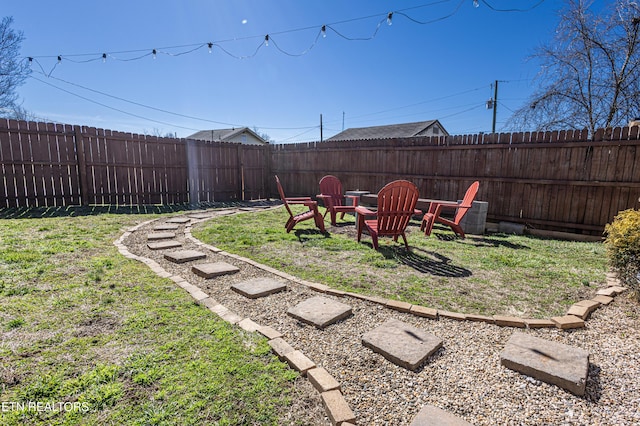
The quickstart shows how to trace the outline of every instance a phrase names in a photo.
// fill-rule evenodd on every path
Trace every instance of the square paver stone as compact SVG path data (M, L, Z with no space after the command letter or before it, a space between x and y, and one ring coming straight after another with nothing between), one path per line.
M589 353L582 349L542 339L518 332L512 335L500 356L502 365L510 369L545 382L556 385L573 393L580 396L584 395L585 391L588 372L588 363Z
M199 219L209 219L213 217L213 213L197 213L193 214L190 214L189 216L190 218Z
M147 239L150 240L154 240L171 239L176 237L175 233L173 232L152 232L147 235Z
M471 424L460 418L459 418L452 414L437 407L430 405L425 405L420 411L413 420L409 426L472 426Z
M189 222L190 222L191 219L186 217L177 217L166 220L166 222L171 223L183 224Z
M287 287L284 282L267 278L256 278L232 285L231 289L248 298L254 299L267 296L285 290Z
M215 262L213 263L209 263L194 265L192 268L192 270L195 274L207 279L213 278L219 276L225 275L232 274L239 272L239 268L233 265L223 262Z
M442 346L442 340L438 337L432 334L396 319L390 319L378 327L366 333L362 337L362 344L375 352L380 354L392 363L413 371L417 369L425 360Z
M332 299L320 296L316 296L306 300L293 307L288 309L287 314L298 320L317 327L317 328L322 329L329 325L347 317L352 314L352 308L348 305L336 301Z
M152 250L158 250L165 249L174 248L182 246L182 243L178 241L174 240L164 240L166 241L150 242L147 244L148 248Z
M176 251L164 254L164 258L175 263L183 263L195 260L206 258L206 254L195 250L183 250L179 251Z
M179 229L180 225L176 224L164 223L166 224L161 224L154 226L153 230L158 231L170 231Z

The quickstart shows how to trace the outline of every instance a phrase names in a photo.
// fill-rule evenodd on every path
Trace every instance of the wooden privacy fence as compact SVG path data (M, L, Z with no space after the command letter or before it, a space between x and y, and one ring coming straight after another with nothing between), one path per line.
M488 202L489 220L523 223L535 228L598 235L620 210L639 207L640 191L640 161L638 127L600 130L592 138L584 132L572 131L430 137L259 146L153 137L85 127L0 119L0 207L24 207L102 204L123 205L195 203L277 197L273 174L279 174L288 196L318 194L318 182L325 174L334 174L342 180L345 189L377 191L393 179L409 179L418 186L422 198L449 199L461 198L469 184L476 180L481 182L477 199Z
M195 203L262 198L267 196L264 184L267 172L267 147L155 137L77 126L0 119L0 207L28 207L102 204L127 205Z
M326 174L334 174L341 179L346 190L367 190L374 193L387 183L396 179L408 179L418 186L422 198L445 199L460 199L469 185L476 179L481 182L477 200L488 201L488 220L522 223L540 229L598 235L620 210L638 208L640 193L640 144L637 127L602 130L590 139L586 132L573 131L455 136L353 141L339 141L271 146L271 171L280 177L288 196L317 194L319 179Z

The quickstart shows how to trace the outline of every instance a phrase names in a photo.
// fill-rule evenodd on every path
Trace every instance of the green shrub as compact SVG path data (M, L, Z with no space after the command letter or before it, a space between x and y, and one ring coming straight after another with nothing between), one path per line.
M610 265L618 274L622 283L630 288L635 292L636 297L640 302L640 286L638 282L638 273L640 273L640 211L630 209L621 212L616 216L611 224L607 224L605 228L606 239L605 242Z

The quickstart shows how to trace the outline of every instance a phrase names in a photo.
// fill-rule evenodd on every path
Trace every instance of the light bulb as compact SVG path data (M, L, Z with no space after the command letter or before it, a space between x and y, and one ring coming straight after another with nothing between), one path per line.
M152 52L153 59L156 59L157 53L156 49L153 49Z
M264 42L265 46L267 46L268 48L269 44L269 36L268 33L265 37L265 44Z
M107 57L106 53L103 53L102 56L102 62L105 63L107 58Z
M323 25L321 28L322 37L325 38L326 38L326 25Z
M389 26L392 25L392 20L393 12L389 12L387 18L387 23Z
M209 42L208 45L208 51L211 55L212 51L213 43Z
M480 7L479 6L479 0L473 0L473 6L476 8Z
M57 55L57 59L58 63L61 63L62 59L63 58L59 55L58 57Z

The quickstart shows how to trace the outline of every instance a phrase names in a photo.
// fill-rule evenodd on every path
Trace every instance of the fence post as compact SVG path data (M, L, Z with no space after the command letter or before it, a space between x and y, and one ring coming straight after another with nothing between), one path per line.
M245 192L244 171L243 156L244 152L243 151L243 146L241 142L237 148L237 164L239 176L240 188L239 198L243 201L245 200Z
M87 178L86 161L83 135L81 126L74 126L74 141L77 161L77 165L79 174L80 192L81 205L85 206L89 205L89 187Z
M188 192L189 190L188 199L188 205L196 205L200 203L199 192L199 167L197 147L194 139L187 139L186 142L187 170Z

